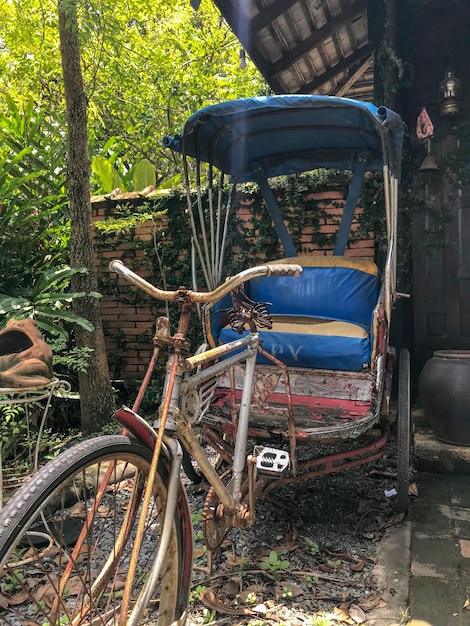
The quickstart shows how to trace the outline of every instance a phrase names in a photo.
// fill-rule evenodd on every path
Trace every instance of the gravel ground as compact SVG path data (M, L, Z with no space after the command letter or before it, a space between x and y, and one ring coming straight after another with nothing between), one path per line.
M201 520L208 487L204 482L199 485L186 484L193 518L196 557L188 625L214 624L264 626L278 625L333 626L340 624L367 624L367 613L384 603L379 580L374 575L374 568L377 563L376 547L387 527L399 523L404 518L395 511L393 498L386 493L395 486L396 468L395 439L391 437L381 461L273 490L266 498L257 501L255 523L248 529L231 529L220 549L209 555L203 541Z
M208 556L203 544L200 520L208 486L190 486L188 490L195 526L196 563L189 623L193 626L206 623L219 624L247 624L251 626L278 624L317 626L366 623L368 612L383 604L382 590L374 574L376 547L387 527L400 522L404 517L395 511L392 498L384 493L395 486L395 441L391 437L384 456L378 462L272 491L267 498L257 501L255 524L247 530L232 529L221 547L212 556L212 566L209 571Z

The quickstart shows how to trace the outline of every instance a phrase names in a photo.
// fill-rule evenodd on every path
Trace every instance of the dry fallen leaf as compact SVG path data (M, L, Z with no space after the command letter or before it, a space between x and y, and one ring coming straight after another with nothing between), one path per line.
M83 579L79 576L73 576L68 579L67 584L67 591L70 596L76 596L84 591L84 583Z
M10 606L13 605L19 605L24 603L29 597L29 593L26 589L13 596L8 599L8 603Z
M253 616L257 614L254 610L246 608L235 608L231 607L216 596L213 590L207 589L201 593L200 598L203 604L208 608L222 614L229 615L248 615Z
M85 503L80 501L75 504L72 507L70 511L70 516L72 517L85 518L87 513Z
M306 592L299 586L291 581L279 581L279 584L275 586L276 600L278 600L283 597L295 598L301 596Z
M355 623L360 624L364 623L366 619L366 616L363 610L357 605L351 605L349 609L349 616L352 618Z
M125 588L126 584L126 579L120 579L116 578L112 583L112 584L107 586L114 591L119 591Z
M376 521L379 529L388 528L402 522L406 515L406 512L402 512L398 514L389 518L383 518L381 515L377 516Z
M102 504L97 508L97 512L99 516L104 518L108 517L112 517L114 512L109 510L111 509L107 506Z
M390 471L384 470L371 469L368 473L369 476L377 476L389 478L394 478L396 477L396 473Z
M228 554L226 560L226 564L231 567L238 567L244 564L244 560L242 557L231 554Z
M358 605L365 611L369 611L375 608L380 606L384 606L388 603L379 595L374 595L358 601Z
M240 581L235 579L229 579L223 588L224 593L227 597L232 598L236 596L240 591Z
M205 555L206 554L206 550L202 548L194 548L194 558L196 559L201 557Z
M261 595L265 592L266 588L265 585L264 585L257 583L252 583L254 584L250 584L247 588L248 593L253 593L257 595Z
M301 545L299 542L294 541L294 542L284 544L277 546L276 547L276 553L277 551L279 555L280 554L284 551L285 552L292 552L298 549Z
M332 612L320 612L318 615L327 619L331 622L351 624L354 624L353 620L349 616L344 610L339 608L335 607Z
M287 532L286 537L286 542L287 544L291 544L297 541L298 535L298 531L296 527L293 527Z

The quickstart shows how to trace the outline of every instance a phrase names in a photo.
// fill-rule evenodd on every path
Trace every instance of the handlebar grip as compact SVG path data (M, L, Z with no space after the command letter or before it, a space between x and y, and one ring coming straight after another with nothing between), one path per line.
M300 265L296 264L284 264L280 263L278 264L268 264L269 270L268 276L301 276L303 269Z
M173 291L165 291L156 287L141 277L124 265L123 261L119 260L112 260L109 264L109 270L117 273L118 275L148 294L155 298L166 301L170 301L174 300L177 292Z
M119 259L114 259L116 260L112 260L109 264L109 270L119 274L121 274L121 269L125 267L124 263Z

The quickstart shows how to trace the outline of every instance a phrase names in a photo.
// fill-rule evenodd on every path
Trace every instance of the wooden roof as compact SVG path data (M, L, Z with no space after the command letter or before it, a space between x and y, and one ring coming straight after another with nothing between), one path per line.
M373 101L374 75L373 70L374 48L369 35L368 0L213 0L247 52L275 94L317 94L343 96Z

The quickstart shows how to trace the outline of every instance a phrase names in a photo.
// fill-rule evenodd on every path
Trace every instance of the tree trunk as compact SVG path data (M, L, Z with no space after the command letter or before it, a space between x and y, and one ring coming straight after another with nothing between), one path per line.
M85 93L80 61L80 47L78 35L78 20L75 0L60 0L58 5L60 46L67 113L68 139L67 188L71 222L70 259L71 267L85 267L88 271L87 275L77 274L72 281L72 291L89 293L97 290L97 281L94 263L92 234L91 233L90 164L88 150L87 97ZM79 386L81 401L81 420L82 430L86 433L97 431L108 422L114 410L114 397L109 376L99 302L96 298L86 297L73 300L75 313L89 320L96 329L91 333L77 326L75 332L77 347L90 347L93 351L87 372L79 374Z

